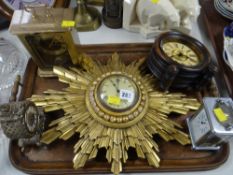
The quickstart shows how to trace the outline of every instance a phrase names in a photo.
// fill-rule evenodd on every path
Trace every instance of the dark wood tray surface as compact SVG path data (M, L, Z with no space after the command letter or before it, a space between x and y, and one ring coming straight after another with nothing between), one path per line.
M72 138L67 142L61 141L57 141L48 146L39 147L33 146L27 146L22 153L17 145L16 141L12 141L10 144L9 154L12 164L18 169L30 174L73 174L110 173L110 166L105 159L105 151L101 150L96 159L88 162L85 167L77 170L72 169L73 147L78 138L77 138ZM188 171L207 170L216 168L222 164L227 160L229 153L229 144L224 144L219 151L195 151L191 150L191 145L182 146L176 142L166 142L159 138L154 138L159 145L160 151L159 155L161 159L161 166L158 168L154 168L148 165L146 160L137 159L135 152L132 150L129 151L130 158L127 163L123 167L123 172L137 173L141 172ZM22 100L34 94L40 94L45 90L50 88L55 89L60 89L64 87L64 84L58 82L56 78L41 78L37 76L37 66L31 61L29 61L24 79L24 84L20 98ZM89 54L94 56L103 61L111 55L113 51L117 51L120 55L127 62L147 56L152 45L148 44L140 45L131 46L119 45L110 47L108 46L99 50L99 52L90 51ZM186 116L172 118L186 127L185 120ZM201 93L195 93L194 95L201 98ZM54 117L54 114L50 113L48 117Z
M202 14L201 16L203 17L206 29L211 41L214 48L217 59L219 66L220 71L226 83L229 95L233 98L233 72L225 62L223 59L223 30L225 26L229 25L232 21L226 18L225 18L218 13L214 6L214 0L200 0L200 1L202 8Z

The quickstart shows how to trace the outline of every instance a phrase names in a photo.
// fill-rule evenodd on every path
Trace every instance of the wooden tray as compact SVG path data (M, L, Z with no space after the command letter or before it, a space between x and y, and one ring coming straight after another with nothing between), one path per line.
M85 167L77 170L72 169L73 150L73 146L77 141L77 137L73 138L66 142L62 141L57 141L46 147L27 146L22 153L14 140L10 144L9 155L12 163L16 168L27 173L36 174L73 174L110 173L110 166L105 159L105 150L101 150L96 159L88 162ZM148 165L147 160L142 160L137 158L134 150L129 150L129 159L123 167L123 172L129 172L133 173L146 172L179 171L186 171L207 170L215 168L221 165L227 160L229 153L229 144L224 144L219 151L191 151L191 145L182 146L176 142L166 142L155 136L155 139L159 146L160 150L161 166L158 168L154 168ZM127 62L147 56L153 44L139 44L135 45L122 45L100 46L95 50L90 47L86 50L91 55L103 61L104 61L111 56L112 52L117 51L121 57ZM34 94L40 94L45 90L50 88L55 89L62 89L65 85L58 82L56 78L45 79L37 76L37 66L31 61L30 61L25 75L24 84L20 98L22 100ZM177 121L186 126L185 120L186 116L172 118ZM201 93L193 93L191 94L201 98ZM55 114L50 113L51 117Z
M230 24L231 20L225 18L219 14L216 10L214 6L214 0L200 0L200 3L202 7L202 12L201 16L203 17L206 28L211 41L214 48L217 59L219 66L220 71L226 83L229 95L233 98L233 72L225 62L223 58L223 31L224 27Z

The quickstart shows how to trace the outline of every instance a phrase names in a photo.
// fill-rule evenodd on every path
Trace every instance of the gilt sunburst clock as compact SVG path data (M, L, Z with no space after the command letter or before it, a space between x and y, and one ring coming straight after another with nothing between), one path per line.
M76 169L84 166L87 161L96 157L99 149L106 148L106 159L111 165L111 172L118 175L122 170L123 164L127 162L129 147L134 148L137 154L138 158L146 159L151 166L159 167L160 163L160 159L158 155L159 147L155 140L153 140L153 135L157 134L167 141L175 140L184 145L189 144L190 140L188 135L182 131L181 125L169 119L168 116L171 113L186 114L191 110L195 110L199 108L200 104L195 98L187 98L183 93L165 93L158 90L157 84L155 79L152 75L144 73L141 69L144 59L133 62L128 65L124 64L119 57L115 52L106 64L102 64L86 56L83 63L84 71L73 67L68 70L61 67L54 67L53 72L57 74L60 81L69 85L67 88L60 91L54 90L46 90L43 95L33 95L31 99L37 106L42 106L46 112L60 110L64 110L64 116L54 120L49 124L48 130L43 133L41 142L49 144L58 139L62 139L66 141L74 135L79 133L79 138L74 146L74 150L73 167Z

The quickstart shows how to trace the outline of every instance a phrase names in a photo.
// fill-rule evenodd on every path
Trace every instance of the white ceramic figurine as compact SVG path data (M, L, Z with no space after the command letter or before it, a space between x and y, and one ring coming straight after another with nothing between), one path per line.
M144 37L149 38L155 37L160 33L167 30L172 29L176 29L186 33L190 32L192 28L192 21L196 20L196 19L200 12L200 8L197 0L188 0L190 1L184 0L124 0L123 23L123 28L129 31L141 33Z

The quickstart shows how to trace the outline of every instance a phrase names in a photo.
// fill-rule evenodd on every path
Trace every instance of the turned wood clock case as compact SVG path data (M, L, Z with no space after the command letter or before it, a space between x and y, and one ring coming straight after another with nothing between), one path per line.
M213 75L217 70L217 67L213 63L210 55L208 51L204 45L195 39L191 37L176 31L170 31L162 34L156 39L150 54L147 62L148 66L151 71L156 77L160 79L161 85L162 90L174 89L199 89L208 83Z

